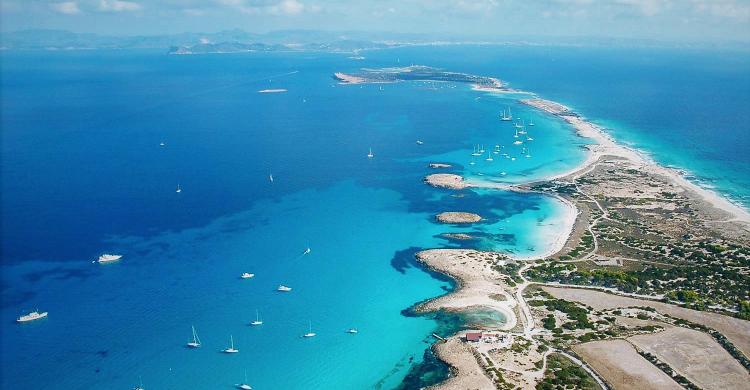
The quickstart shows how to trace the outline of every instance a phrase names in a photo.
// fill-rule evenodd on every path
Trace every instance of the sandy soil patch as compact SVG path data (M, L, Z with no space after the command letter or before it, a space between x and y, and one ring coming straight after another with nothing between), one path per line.
M475 389L494 389L495 385L485 374L484 370L480 367L470 349L458 336L450 337L446 343L438 343L433 346L433 349L438 358L450 365L453 376L441 383L429 388L435 390L443 390L454 389L458 390Z

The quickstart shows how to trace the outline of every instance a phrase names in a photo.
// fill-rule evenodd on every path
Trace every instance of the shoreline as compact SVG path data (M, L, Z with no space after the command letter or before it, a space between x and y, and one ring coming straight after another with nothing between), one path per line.
M645 174L660 178L671 185L680 188L686 197L691 200L710 217L707 223L738 223L743 230L750 231L750 212L742 206L734 203L716 190L705 188L687 179L682 172L674 168L662 166L643 152L631 147L620 144L601 127L593 123L561 104L536 97L532 99L518 99L521 103L558 117L573 127L579 137L592 139L595 143L584 146L588 153L585 160L570 170L525 183L500 184L465 178L454 174L435 174L425 177L424 182L434 187L455 190L471 188L498 189L511 191L541 193L555 198L565 206L562 217L564 227L551 246L543 254L520 256L498 252L490 252L525 264L523 268L529 268L535 261L548 259L564 252L568 243L580 229L577 225L584 212L573 201L560 194L530 189L533 184L548 183L561 179L572 181L594 171L605 157L623 159ZM447 294L431 299L416 306L416 312L443 310L463 311L482 306L501 312L507 321L499 330L523 337L530 337L536 320L530 313L523 311L527 307L521 293L531 282L527 281L517 286L510 287L497 269L485 265L486 261L482 260L472 263L461 255L474 250L456 249L430 249L417 254L418 260L434 271L447 275L456 281L456 288ZM472 378L476 379L479 362L475 361L474 356L454 347L443 346L438 349L437 357L451 367L452 376L433 388L451 388ZM662 298L658 296L641 296L637 294L624 294L618 290L593 287L597 290L637 298L653 300ZM488 295L505 295L504 303L488 304ZM556 284L561 288L592 288L588 286ZM448 343L455 342L460 336L460 332L448 338ZM493 92L489 89L473 86L472 90L482 92ZM478 265L484 265L483 269L471 272ZM519 324L524 329L520 332L514 330ZM490 280L493 286L483 286ZM541 284L551 286L555 284Z
M735 203L717 191L703 187L685 178L680 170L663 166L637 149L620 144L601 127L588 121L561 104L551 101L537 98L518 100L522 103L558 117L573 126L579 136L595 140L597 144L587 145L586 148L589 152L586 160L577 167L566 172L552 176L535 182L546 182L564 178L577 178L584 174L595 165L599 158L606 155L624 158L637 165L646 172L666 177L684 190L694 193L703 201L716 209L729 215L728 221L736 221L750 225L750 212L742 206Z

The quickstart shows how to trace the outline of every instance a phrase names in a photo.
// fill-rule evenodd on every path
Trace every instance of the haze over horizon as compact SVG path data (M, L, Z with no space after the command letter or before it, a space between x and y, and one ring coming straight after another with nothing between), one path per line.
M463 37L550 36L562 38L581 37L643 39L678 42L735 42L750 43L750 2L739 0L542 0L529 3L519 0L386 0L377 2L334 0L329 1L313 0L81 0L59 1L55 0L7 0L2 2L2 32L30 29L59 29L77 32L116 35L151 35L187 32L211 32L238 29L253 32L263 32L292 29L312 29L328 31L350 31L414 33L444 37L447 33Z

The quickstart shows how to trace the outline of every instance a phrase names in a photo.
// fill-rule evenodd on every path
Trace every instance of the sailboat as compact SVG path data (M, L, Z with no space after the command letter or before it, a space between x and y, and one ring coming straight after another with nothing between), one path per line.
M479 146L478 144L473 147L472 157L473 156L479 156L482 154L480 153L479 152Z
M484 153L485 151L484 146L483 148L483 143L478 151L480 155Z
M488 152L488 158L487 156L486 161L490 161L489 162L493 161L493 158L491 152Z
M225 353L238 353L239 351L239 350L234 348L233 340L233 336L231 334L230 336L230 347L227 348L222 351Z
M512 116L511 110L508 106L508 111L506 116L505 110L503 110L503 115L501 118L502 121L512 121L513 117Z
M309 327L309 331L303 335L303 337L308 338L315 337L316 335L316 333L312 332L311 322L310 320Z
M182 189L181 191L181 188L179 184L177 186L176 193L181 193Z
M307 254L311 253L311 248L308 247L308 249L307 247L303 253L303 255L307 255Z
M145 388L142 381L141 377L139 375L139 385L133 388L135 389L132 390L145 390Z
M259 312L260 311L256 310L256 320L252 321L250 324L250 325L255 326L262 325L263 323L262 319L261 321L259 316Z
M197 348L201 347L201 342L193 325L192 327L192 334L193 338L191 342L187 343L188 348Z
M274 181L274 179L272 173L269 172L269 176L268 177L270 182L273 183Z
M527 152L525 156L527 158L531 158L530 149L527 149Z
M531 118L529 124L527 125L531 126L534 126L533 119L534 118Z
M475 165L475 162L473 156L469 164L470 165Z
M367 156L369 158L373 158L374 156L374 155L371 148L370 147L369 152Z
M248 380L247 379L247 374L245 369L244 376L244 382L240 384L235 384L236 388L246 390L252 390L252 388L248 383L247 385Z
M516 129L515 131L514 138L518 138L518 130Z

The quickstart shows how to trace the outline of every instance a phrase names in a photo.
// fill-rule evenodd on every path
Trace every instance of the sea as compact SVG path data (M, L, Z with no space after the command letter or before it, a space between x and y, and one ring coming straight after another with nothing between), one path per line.
M750 56L745 52L516 46L458 45L413 47L363 52L364 61L339 53L257 53L169 55L163 50L5 51L0 58L0 124L2 131L0 382L1 388L128 389L141 384L148 389L228 389L246 381L256 389L414 389L439 382L450 374L431 354L432 334L446 336L478 320L503 323L503 316L480 308L463 313L415 314L414 305L455 289L455 282L416 263L414 253L427 248L473 248L529 258L545 254L570 228L566 206L550 196L498 190L450 190L431 188L422 182L431 161L452 164L445 171L492 183L524 183L571 170L584 161L587 139L579 138L567 124L516 102L529 93L499 94L472 90L469 85L447 82L339 85L332 73L416 64L500 78L514 88L563 103L607 129L619 141L638 148L658 162L681 169L691 179L747 206L750 200ZM438 224L433 216L447 210L479 213L484 220L470 226ZM503 109L532 125L518 139L511 123L498 120ZM25 324L16 324L16 317L34 309L50 312L48 318ZM104 252L124 256L110 265L93 262ZM187 349L193 326L203 346ZM469 233L471 240L457 240L448 233ZM239 353L224 354L232 339ZM287 89L281 93L257 93L264 89ZM291 287L291 292L276 291L281 284ZM250 279L239 278L245 271L256 275ZM264 324L251 326L257 315Z

